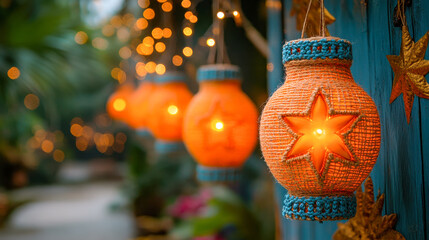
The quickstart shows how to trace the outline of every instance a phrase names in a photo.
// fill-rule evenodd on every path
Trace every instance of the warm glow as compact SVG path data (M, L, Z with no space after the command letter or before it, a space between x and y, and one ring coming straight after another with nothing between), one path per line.
M76 148L80 151L85 151L87 149L88 145L88 141L87 139L83 137L80 137L76 139Z
M222 19L226 16L225 15L224 12L220 11L218 12L217 13L217 18Z
M34 110L39 106L40 102L39 97L33 94L27 94L24 99L24 104L26 108L30 110Z
M206 42L206 43L209 47L213 47L215 44L215 40L212 38L208 38Z
M167 1L168 0L156 0L160 3L163 3Z
M143 8L147 8L150 4L150 0L138 0L138 3L139 7Z
M112 25L108 24L106 25L102 28L102 34L107 37L108 37L112 36L115 32L115 28Z
M238 17L240 15L238 11L233 11L233 15L236 17Z
M62 162L64 160L65 156L64 152L62 150L58 150L58 149L54 151L53 156L54 160L58 162Z
M159 75L163 75L165 73L166 69L165 65L161 64L158 64L155 69L156 73Z
M191 23L195 23L199 20L198 19L195 15L192 15L189 19L189 20Z
M136 65L136 72L138 76L143 77L147 74L147 72L145 68L145 64L142 62L138 62Z
M156 63L151 61L147 63L146 62L145 68L148 73L153 73L155 72L156 64Z
M184 0L181 2L181 6L184 8L189 8L191 5L191 1L189 0Z
M178 112L179 111L178 107L174 105L170 105L167 110L170 115L176 115Z
M88 35L84 32L82 31L78 31L80 32L77 32L74 39L75 39L75 42L81 45L86 43L88 39Z
M159 42L155 44L155 50L160 53L164 52L166 48L166 46L163 42Z
M316 129L314 133L315 133L316 136L322 136L320 135L324 134L324 130L323 130L319 128L317 129Z
M153 9L149 8L147 8L143 13L143 17L149 20L153 19L155 16L155 11Z
M138 46L140 46L140 47L138 52L142 54L140 55L145 55L147 56L152 54L154 50L153 46L151 45L152 46L148 46L144 44Z
M143 18L140 18L136 21L135 26L138 28L136 29L142 30L146 29L148 25L148 21L147 20Z
M80 124L74 123L70 128L70 132L73 136L78 137L82 136L83 130L82 126Z
M168 12L172 11L173 6L170 2L166 2L162 4L162 10L166 12Z
M188 47L185 47L183 50L183 54L187 57L188 57L192 56L193 52L192 48Z
M126 107L126 101L122 98L118 98L114 100L113 105L114 110L118 111L119 112L123 111Z
M117 16L113 16L110 21L110 22L114 27L119 28L122 24L122 20L119 16L115 15Z
M300 133L299 137L287 154L287 157L293 157L300 156L304 154L311 153L311 160L320 175L324 169L327 156L326 151L330 152L343 159L350 161L354 161L351 153L342 136L342 133L347 131L351 126L358 116L345 114L330 116L328 106L324 99L324 96L320 94L315 99L312 105L310 118L303 116L283 116L285 123L296 133Z
M9 78L13 80L18 78L20 75L20 70L16 67L12 67L8 70L7 74Z
M193 16L193 14L191 11L187 11L184 15L186 19L190 20L189 19Z
M144 38L142 42L143 44L147 46L151 46L154 45L154 41L155 42L153 38L149 36L148 36Z
M223 122L218 120L214 120L211 125L212 125L212 128L213 130L218 132L223 131L224 127L224 123Z
M163 30L161 28L157 27L152 30L152 35L154 39L161 39L163 36Z
M175 55L174 57L173 55L172 62L175 66L181 66L183 62L183 58L181 56L177 55Z
M126 140L127 142L127 137L124 133L120 132L116 134L115 141L120 144L122 145L125 144Z
M164 28L163 31L163 37L166 38L170 38L172 34L172 32L170 28Z
M185 27L183 30L183 34L186 36L191 36L193 31L192 30L190 27Z
M92 39L92 45L96 48L100 50L104 50L107 49L108 45L108 43L106 39L99 37Z
M53 151L54 147L54 143L53 145L52 141L48 140L44 140L41 145L42 152L43 150L45 153L49 153Z
M126 27L120 27L117 31L117 36L118 40L124 43L128 41L130 37L130 32L128 28Z
M119 51L119 54L121 58L126 59L130 58L132 54L131 49L126 46L122 47Z

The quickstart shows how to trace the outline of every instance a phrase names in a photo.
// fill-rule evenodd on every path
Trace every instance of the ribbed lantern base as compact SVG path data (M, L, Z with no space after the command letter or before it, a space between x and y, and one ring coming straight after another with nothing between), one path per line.
M197 167L197 179L202 182L238 182L241 177L241 169L239 168L226 168L210 167L199 165Z
M186 149L182 141L171 141L157 140L155 143L155 151L161 154L169 154L179 152L186 151Z
M146 128L140 128L136 130L136 132L139 137L146 138L150 138L152 137L152 133Z
M297 197L287 194L286 193L283 208L282 215L289 219L300 220L323 221L327 221L347 219L354 217L356 210L356 198L354 194L346 196L306 197Z

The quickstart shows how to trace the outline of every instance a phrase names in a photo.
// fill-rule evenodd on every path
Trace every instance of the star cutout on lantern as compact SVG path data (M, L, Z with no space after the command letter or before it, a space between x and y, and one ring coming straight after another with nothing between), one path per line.
M241 125L244 121L242 117L225 111L221 106L221 100L216 100L211 106L209 110L202 116L196 120L196 125L200 127L203 132L203 138L204 146L208 149L218 147L222 147L230 150L235 148L233 133L234 128Z
M355 125L359 119L359 112L349 112L345 113L332 111L329 106L327 100L320 90L318 91L307 111L303 114L288 114L280 115L281 119L296 139L288 148L284 156L285 161L293 161L299 159L309 159L316 172L319 179L323 177L324 173L328 170L329 162L333 159L339 159L344 161L356 163L357 161L350 146L346 140L346 136L351 133Z
M400 56L392 55L388 55L387 58L393 70L395 75L393 83L392 92L390 98L390 104L401 94L403 94L403 98L407 120L408 124L410 121L411 113L414 99L414 95L424 98L429 98L429 85L424 76L429 72L429 60L424 60L425 53L428 45L429 35L429 31L416 43L414 43L409 33L407 26L402 26L402 39L400 52Z

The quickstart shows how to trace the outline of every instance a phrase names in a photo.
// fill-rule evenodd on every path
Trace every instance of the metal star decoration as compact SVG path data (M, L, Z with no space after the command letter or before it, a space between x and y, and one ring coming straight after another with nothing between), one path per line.
M327 162L331 155L336 158L346 161L356 162L349 145L345 141L344 133L352 131L354 125L358 119L359 113L333 113L330 109L323 94L319 92L315 97L312 103L308 113L304 114L282 115L281 117L286 124L297 138L289 149L285 156L286 160L295 159L310 154L313 165L320 177L326 169Z
M375 202L374 199L374 189L371 177L368 177L364 184L365 190L363 191L361 185L356 192L357 204L356 215L347 222L345 223L338 223L338 229L333 236L333 240L367 240L371 239L376 240L405 240L404 236L400 233L394 230L397 220L397 214L392 214L383 216L382 211L384 203L385 195L379 193Z
M429 85L424 76L429 72L429 60L424 60L425 53L428 45L429 35L429 31L416 43L413 41L409 33L407 26L402 26L402 38L400 54L399 56L393 55L388 55L387 58L393 70L395 75L393 83L392 92L390 98L390 104L401 94L403 94L403 98L407 120L408 124L410 121L411 113L415 94L416 96L429 99Z
M312 5L308 14L306 32L308 37L318 36L320 27L320 1L312 1ZM302 31L302 29L307 9L308 5L311 2L308 0L293 0L292 3L291 16L296 16L296 26L297 30ZM324 13L325 15L325 21L326 25L331 24L336 20L334 16L329 13L329 11L325 9ZM326 36L329 36L329 32L326 28Z

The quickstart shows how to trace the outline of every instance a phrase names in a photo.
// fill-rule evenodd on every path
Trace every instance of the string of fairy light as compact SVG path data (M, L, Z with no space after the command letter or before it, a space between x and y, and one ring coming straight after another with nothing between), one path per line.
M94 48L103 51L109 49L109 42L106 38L115 37L121 42L127 44L119 49L118 54L122 60L118 66L111 69L111 77L122 84L132 77L127 75L132 69L136 78L142 80L148 73L162 75L167 71L166 63L156 62L154 54L165 54L169 47L166 41L175 37L173 30L170 26L153 26L156 17L155 4L160 4L160 9L165 13L171 13L175 6L171 0L138 0L138 5L142 10L140 17L136 17L130 13L113 16L101 29L102 36L91 37L84 31L77 31L74 37L76 44L82 45L90 43ZM92 127L77 117L70 122L70 133L76 138L75 146L80 151L89 150L93 145L100 153L107 154L118 153L122 152L127 136L123 133L97 132L96 125ZM193 56L192 37L194 33L194 25L199 21L196 12L196 7L200 1L181 0L180 5L185 11L183 25L178 31L182 33L185 40L185 46L179 48L172 46L170 50L175 52L169 60L172 65L179 67L184 64L184 59ZM51 132L46 130L36 129L32 138L27 143L33 149L39 149L48 154L52 154L54 160L61 162L64 158L64 151L56 147L60 145L58 137L57 131ZM239 11L226 7L231 5L220 4L223 8L215 9L217 19L221 21L229 17L233 17L237 25L241 23ZM211 48L217 45L217 33L213 26L199 39L199 44ZM29 93L24 98L24 106L30 110L36 110L40 104L40 99L35 93ZM11 66L7 72L9 79L16 80L22 75L17 66ZM96 116L99 120L104 117Z

